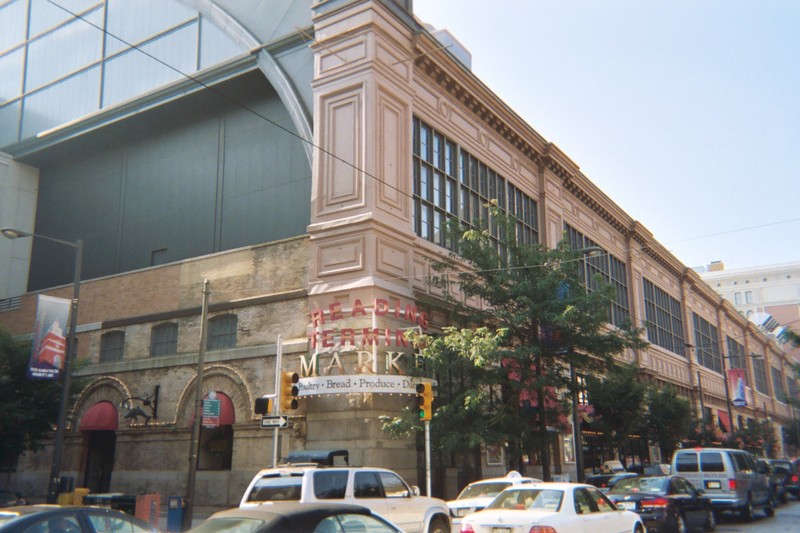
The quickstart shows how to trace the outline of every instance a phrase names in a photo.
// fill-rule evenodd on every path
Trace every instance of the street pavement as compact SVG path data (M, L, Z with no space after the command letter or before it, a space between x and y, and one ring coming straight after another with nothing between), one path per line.
M778 506L773 517L765 517L763 512L757 511L755 520L749 523L741 520L738 516L728 513L721 515L716 529L717 533L732 533L736 532L753 533L782 533L800 531L800 502L790 497L789 502Z

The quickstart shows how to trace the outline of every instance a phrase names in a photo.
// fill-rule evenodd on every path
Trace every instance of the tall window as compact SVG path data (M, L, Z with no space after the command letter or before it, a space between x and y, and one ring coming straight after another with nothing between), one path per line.
M727 335L726 340L728 351L728 368L735 368L739 369L746 368L744 346L736 341L731 337Z
M593 257L585 256L580 258L580 276L588 291L598 290L599 286L594 276L599 275L599 284L611 284L614 289L614 295L609 307L609 322L617 326L621 326L629 320L629 310L626 265L607 252ZM578 250L593 247L599 247L596 243L565 223L566 238L572 250Z
M463 228L481 229L486 225L496 246L505 238L497 225L488 220L489 214L486 204L491 200L495 201L502 212L516 219L516 237L519 242L530 244L538 242L538 218L537 205L533 200L486 165L439 132L415 117L413 121L413 171L414 175L413 202L413 216L415 233L422 238L452 250L455 243L448 242L447 225L460 221Z
M177 353L177 349L178 327L177 323L171 322L157 325L152 328L151 333L151 356L155 357L158 356L171 355Z
M787 386L788 398L793 399L798 399L798 386L797 377L792 374L787 374Z
M209 320L208 328L207 349L211 350L229 348L235 347L237 340L237 331L238 319L236 315L232 314L227 314L214 317Z
M643 287L647 336L649 341L676 354L685 355L685 343L683 331L682 316L680 302L648 280L643 278Z
M773 389L775 398L780 401L786 403L786 390L784 386L783 379L780 368L771 367L771 371L773 384Z
M106 333L101 336L100 354L99 359L100 363L107 362L113 362L123 360L124 342L125 335L123 331L112 331Z
M695 347L698 363L705 367L720 373L722 373L722 362L718 337L718 329L696 313L693 313L694 329Z
M755 384L756 390L764 394L768 394L769 392L767 382L766 364L763 358L758 358L753 360L753 365Z

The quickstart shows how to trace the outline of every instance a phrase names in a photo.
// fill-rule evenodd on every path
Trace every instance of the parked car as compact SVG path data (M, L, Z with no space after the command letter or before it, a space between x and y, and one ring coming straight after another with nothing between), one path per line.
M42 533L97 533L114 532L137 533L157 533L157 528L122 511L98 507L46 505L28 505L11 507L0 509L0 533L27 533L31 532Z
M673 453L671 471L686 478L697 488L705 492L717 512L728 511L738 512L747 522L754 518L754 508L762 508L766 516L772 516L774 512L773 500L769 483L766 474L757 472L756 458L748 452L734 449L697 447L677 450Z
M597 488L592 485L573 483L549 483L543 482L510 487L501 492L484 510L473 513L463 518L460 533L508 533L519 531L551 531L602 532L606 531L644 533L646 528L640 516L633 512L619 509Z
M240 502L239 508L252 508L264 503L272 503L280 501L295 501L303 503L350 503L364 506L379 514L409 533L450 533L451 526L449 509L445 501L435 498L421 496L419 489L408 485L399 474L384 468L341 466L326 466L315 463L296 463L262 470L256 474L246 489Z
M358 505L329 503L307 504L299 504L295 502L283 502L242 509L240 508L217 512L197 526L191 529L190 533L240 532L255 533L290 533L305 532L328 533L403 533L401 529L366 507Z
M788 503L788 494L793 493L797 498L797 494L800 489L800 477L797 473L797 468L790 459L769 459L768 461L775 470L777 475L782 477L782 490L779 496L779 500L783 503Z
M528 484L542 481L536 478L524 477L518 472L512 470L503 478L491 478L473 482L463 489L456 499L447 502L450 511L453 530L457 531L462 518L468 514L481 510L487 505L503 490L509 487Z
M701 527L706 531L714 531L716 527L715 513L711 501L702 491L697 489L685 478L675 475L623 478L605 495L620 507L635 512L641 516L648 531L684 533L693 529Z
M767 476L772 496L773 506L777 506L780 501L784 503L787 501L785 483L785 474L776 470L775 466L768 459L757 459L757 471L766 475Z
M639 474L628 472L622 472L624 473L602 474L598 474L589 476L585 479L585 483L590 484L598 488L603 492L608 492L621 479L632 477L635 477Z
M27 500L23 497L21 493L16 491L12 491L0 490L0 508L6 507L23 505L27 505Z
M796 499L800 499L800 460L796 459L791 462L791 474L787 479L786 490L787 488L787 493L793 495Z

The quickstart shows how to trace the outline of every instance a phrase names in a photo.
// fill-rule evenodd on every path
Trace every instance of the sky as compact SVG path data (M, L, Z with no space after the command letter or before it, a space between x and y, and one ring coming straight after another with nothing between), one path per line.
M728 270L800 261L800 30L800 0L414 0L414 13L422 21L450 31L472 54L472 72L540 134L563 150L595 184L688 267L700 267L721 260Z

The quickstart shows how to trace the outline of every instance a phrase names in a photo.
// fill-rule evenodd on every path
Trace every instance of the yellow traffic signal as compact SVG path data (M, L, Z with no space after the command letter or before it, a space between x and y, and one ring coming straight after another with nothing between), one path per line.
M423 421L430 421L432 417L432 402L433 398L432 383L427 382L417 384L416 388L419 410L419 419Z
M271 398L261 397L255 399L255 413L264 415L272 413L273 401Z
M299 380L299 376L296 372L284 371L281 376L280 397L280 408L281 412L297 409L298 405L298 401L297 398L299 391L297 384Z

